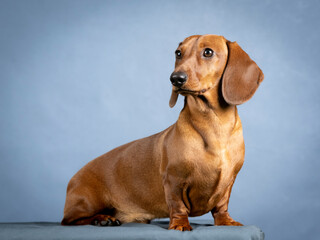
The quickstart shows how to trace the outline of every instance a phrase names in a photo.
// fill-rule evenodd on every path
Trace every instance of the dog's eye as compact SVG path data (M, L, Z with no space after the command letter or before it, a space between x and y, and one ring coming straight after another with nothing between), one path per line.
M206 48L203 53L203 56L209 58L207 57L212 57L214 52L213 51L212 49L208 48Z
M175 52L176 58L180 59L182 56L182 54L180 50L176 50Z

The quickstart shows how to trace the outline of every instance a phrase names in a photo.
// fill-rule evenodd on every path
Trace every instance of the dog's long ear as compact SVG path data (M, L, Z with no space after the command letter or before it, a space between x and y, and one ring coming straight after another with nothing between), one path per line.
M222 93L224 100L228 103L232 105L236 105L241 104L249 100L253 95L264 78L263 72L261 70L254 61L250 58L246 52L242 50L240 46L235 42L231 42L227 41L228 51L228 57L227 64L225 68L222 80Z
M178 93L173 89L172 88L172 92L169 103L170 108L173 108L175 105L177 101L178 97Z

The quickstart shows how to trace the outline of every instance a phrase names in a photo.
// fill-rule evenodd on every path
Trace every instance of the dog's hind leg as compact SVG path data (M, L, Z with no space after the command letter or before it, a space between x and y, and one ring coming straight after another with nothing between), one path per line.
M70 223L67 223L67 222L63 220L61 223L63 225L86 225L105 226L120 226L121 224L121 222L113 216L104 214L97 214L91 217L83 218L82 218L75 220Z
M64 211L64 217L61 223L63 225L85 225L89 224L99 226L117 226L122 225L120 221L114 217L115 210L111 204L110 201L109 195L105 187L99 185L98 181L94 184L90 181L82 181L76 178L72 178L68 186L66 201ZM90 186L95 186L94 188Z

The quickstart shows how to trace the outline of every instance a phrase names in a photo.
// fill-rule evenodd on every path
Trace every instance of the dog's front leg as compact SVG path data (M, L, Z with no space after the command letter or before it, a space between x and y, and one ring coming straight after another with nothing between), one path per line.
M188 218L189 209L186 206L184 199L186 202L186 185L182 183L178 179L173 177L167 176L164 182L164 188L166 200L169 209L170 215L170 220L169 229L173 229L183 231L191 231L192 229L189 223Z
M212 216L214 217L215 225L215 226L224 225L239 226L243 226L242 224L234 220L230 216L228 212L228 205L232 187L234 182L234 179L231 184L229 186L225 194L214 209L211 210Z

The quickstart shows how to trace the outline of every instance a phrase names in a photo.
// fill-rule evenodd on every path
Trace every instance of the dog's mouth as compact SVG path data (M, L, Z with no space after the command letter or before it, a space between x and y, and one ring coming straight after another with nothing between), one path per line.
M206 92L212 88L210 86L209 88L198 90L193 90L182 88L178 88L177 87L176 92L182 95L188 95L186 94L197 95L201 95L205 93Z
M180 94L185 97L189 95L196 97L200 99L205 103L207 104L209 102L204 94L209 90L213 88L215 86L211 86L207 88L199 90L192 90L184 88L178 87L173 86L172 93L170 98L169 105L171 108L175 106L175 105L177 101L179 93Z

